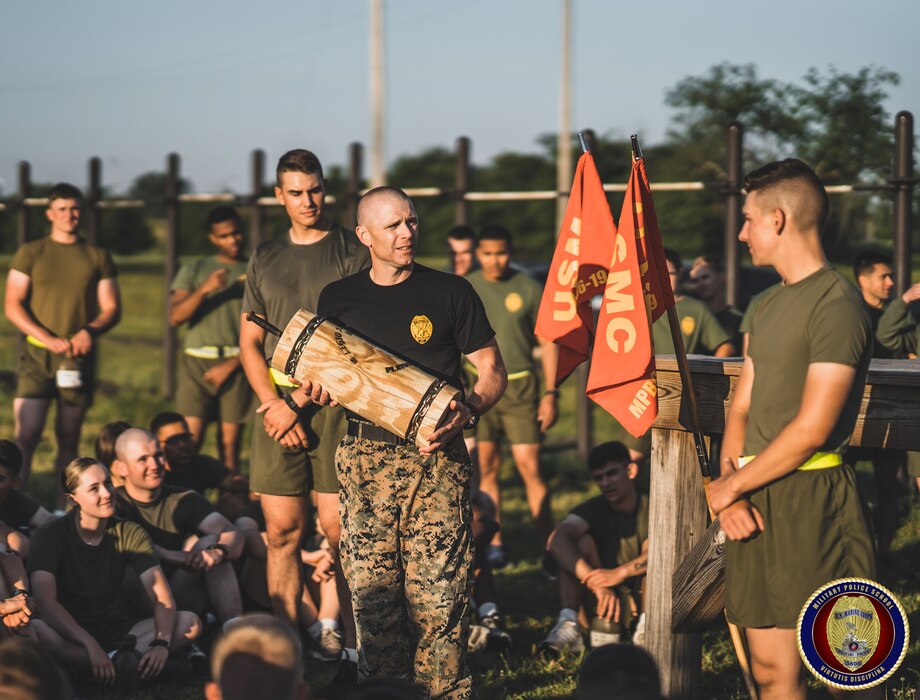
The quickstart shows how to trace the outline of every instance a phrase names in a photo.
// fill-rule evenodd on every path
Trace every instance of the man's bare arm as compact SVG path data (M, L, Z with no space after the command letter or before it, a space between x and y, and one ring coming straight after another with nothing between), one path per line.
M101 279L97 286L97 302L99 311L96 317L73 335L71 339L71 355L80 356L88 354L92 349L95 343L95 337L108 331L120 321L121 315L121 308L120 295L117 278Z
M31 311L28 305L28 301L31 285L31 280L30 276L18 270L10 269L7 278L6 291L4 303L4 312L8 319L19 331L36 339L45 344L52 353L63 354L69 352L70 344L66 339L61 338L40 324Z
M478 374L476 382L464 402L452 401L449 408L451 412L442 426L429 436L430 445L419 450L421 454L431 454L444 446L449 439L461 431L468 422L471 415L467 403L482 414L494 406L503 394L507 384L507 372L497 344L494 338L483 347L467 355L467 358L476 369Z
M744 467L710 485L710 497L714 509L718 510L737 500L743 495L772 482L794 471L818 451L828 439L842 412L856 376L856 368L836 363L812 363L808 369L800 407L795 417L757 457Z
M549 430L558 418L556 376L559 352L559 347L554 343L537 336L540 348L540 356L546 389L539 405L537 418L542 432Z
M723 358L737 356L736 348L732 342L724 342L717 347L714 352L714 357Z

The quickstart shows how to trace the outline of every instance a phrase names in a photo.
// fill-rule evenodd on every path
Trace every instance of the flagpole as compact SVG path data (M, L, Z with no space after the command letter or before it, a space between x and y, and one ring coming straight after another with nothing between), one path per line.
M698 462L703 481L707 505L711 520L715 523L716 517L709 502L708 492L705 488L712 480L711 466L699 419L698 406L692 377L675 304L668 307L666 311L678 366L682 387L682 398L686 399L687 412L697 454ZM733 623L727 620L726 612L726 620L734 648L748 693L752 700L758 700L757 688L750 669L745 640L740 629ZM634 161L642 160L644 156L636 134L631 134L632 157Z

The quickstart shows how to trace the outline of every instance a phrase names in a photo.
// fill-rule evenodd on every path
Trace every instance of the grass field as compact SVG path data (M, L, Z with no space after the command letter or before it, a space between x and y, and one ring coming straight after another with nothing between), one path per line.
M536 657L533 650L553 624L558 607L555 586L542 576L523 491L508 459L502 467L505 502L505 539L512 553L513 564L497 574L498 602L514 641L514 651L507 657L479 657L471 659L478 696L485 700L572 697L579 659L548 661ZM94 436L105 422L120 419L144 426L155 413L171 406L158 395L163 366L160 345L163 311L163 282L161 269L154 258L119 260L124 308L123 321L102 342L100 375L102 379L97 400L85 424L80 452L91 455ZM894 566L878 578L899 595L916 633L908 656L891 683L892 697L907 700L920 682L920 546L920 510L906 498L902 504L904 514L893 551ZM724 625L715 625L705 634L701 698L741 698L746 697ZM557 519L592 492L587 476L572 451L552 448L544 459L544 469L555 493L554 508ZM12 403L17 336L4 318L0 322L0 437L13 436ZM36 456L33 492L50 506L53 490L51 467L54 451L52 434L49 429ZM562 418L548 436L548 445L565 445L574 436L574 389L566 385L561 400ZM199 687L151 689L141 697L180 700L202 697ZM865 495L871 504L875 498L869 465L860 465L858 472ZM320 688L332 672L328 667L314 666L309 669L315 686ZM595 440L604 440L604 420L596 420ZM814 698L830 697L815 684L812 689ZM0 260L4 272L9 260ZM244 447L244 461L248 456L248 447ZM205 449L214 454L210 442Z

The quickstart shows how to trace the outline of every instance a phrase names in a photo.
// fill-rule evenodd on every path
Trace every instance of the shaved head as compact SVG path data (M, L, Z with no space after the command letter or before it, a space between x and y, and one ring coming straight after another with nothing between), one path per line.
M829 206L827 194L821 181L810 167L799 159L787 159L768 164L749 173L744 179L743 188L748 194L756 192L759 207L764 212L780 209L794 226L801 231L816 230L820 232L826 222Z
M116 458L122 461L126 461L128 451L132 445L139 443L145 446L156 439L154 435L146 430L135 428L130 428L117 437L115 444L115 452Z
M407 202L412 205L411 199L404 191L398 188L389 186L381 186L370 190L361 197L358 203L356 217L358 226L367 226L369 221L373 218L374 213L377 209L377 205L383 201L394 198Z

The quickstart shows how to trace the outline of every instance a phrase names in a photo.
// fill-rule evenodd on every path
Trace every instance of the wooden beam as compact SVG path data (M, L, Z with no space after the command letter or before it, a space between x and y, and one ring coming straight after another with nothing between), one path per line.
M697 541L707 534L707 509L700 476L692 466L696 464L696 451L691 433L669 430L654 429L652 433L650 514L649 529L649 561L646 600L647 621L646 646L658 665L661 676L663 696L674 699L690 698L700 686L702 638L701 634L674 634L671 630L672 573Z
M870 366L860 412L853 434L851 445L920 450L920 362L901 360L873 360ZM740 358L721 359L701 356L689 356L689 361L696 388L701 426L704 432L716 434L723 432L731 398L742 364ZM689 430L689 423L683 407L682 388L675 358L671 356L656 357L659 394L659 413L654 427L675 430Z

